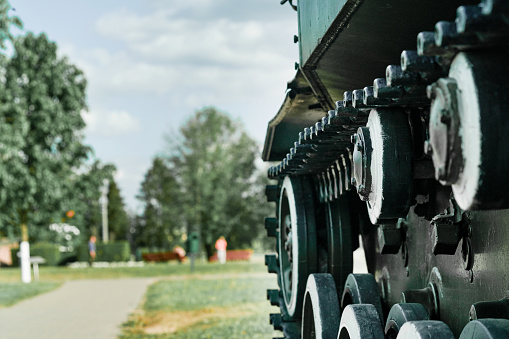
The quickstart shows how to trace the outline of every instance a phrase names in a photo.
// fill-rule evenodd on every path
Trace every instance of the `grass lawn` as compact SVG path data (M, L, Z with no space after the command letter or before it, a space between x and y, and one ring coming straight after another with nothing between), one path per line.
M9 283L0 283L0 307L10 306L24 299L32 297L42 293L44 293L56 288L61 285L56 282L42 282L27 284L20 282L15 283L11 282Z
M146 294L144 302L123 326L121 339L151 338L248 338L252 339L277 337L282 333L273 331L272 327L269 323L269 313L279 311L271 306L266 299L266 288L275 288L275 277L264 273L244 273L240 272L234 275L208 275L204 277L188 277L182 280L168 279L163 279L150 286Z
M270 305L266 298L266 288L276 288L275 276L267 274L266 268L259 259L254 262L230 262L225 265L196 262L194 273L190 273L189 263L184 264L172 263L151 264L139 267L80 268L54 267L40 267L40 279L38 283L24 284L20 282L20 268L0 268L0 307L10 306L22 300L56 288L66 281L80 279L105 279L129 277L156 277L157 281L148 288L143 302L123 325L121 339L150 338L265 338L280 337L282 333L274 331L269 323L269 313L279 312L277 308Z
M40 282L63 282L68 280L85 279L106 279L130 277L154 277L177 276L198 276L208 274L216 274L259 273L266 272L266 268L262 263L240 262L232 262L225 265L220 265L216 263L210 264L203 262L197 262L195 265L195 271L191 275L189 263L179 264L175 262L168 263L148 264L142 267L116 267L94 268L87 267L83 268L53 267L40 267ZM19 282L21 275L19 268L0 268L0 284L6 282Z

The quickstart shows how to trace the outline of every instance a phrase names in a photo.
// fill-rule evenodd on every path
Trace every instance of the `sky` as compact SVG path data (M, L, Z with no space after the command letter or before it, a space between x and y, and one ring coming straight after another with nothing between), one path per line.
M88 81L87 95L89 111L82 114L87 124L85 131L85 143L93 147L97 158L104 162L114 163L118 170L115 177L127 205L132 210L139 210L140 205L136 198L145 173L150 167L153 157L164 152L166 147L164 135L177 133L179 128L195 111L204 107L213 106L242 121L248 133L262 147L268 121L276 114L284 99L287 82L295 75L294 64L298 59L298 50L292 38L297 34L297 14L287 5L281 7L278 0L237 1L231 0L55 0L9 0L14 12L24 22L24 30L38 34L43 32L59 45L59 53L83 70Z

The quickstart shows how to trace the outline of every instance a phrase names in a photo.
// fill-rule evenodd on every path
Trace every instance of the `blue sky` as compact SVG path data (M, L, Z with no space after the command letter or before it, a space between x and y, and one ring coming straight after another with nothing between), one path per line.
M116 178L128 207L135 210L138 205L135 196L153 157L164 150L164 134L175 133L179 126L196 110L206 106L214 106L241 120L252 137L261 145L264 139L267 123L275 115L283 100L287 82L295 74L294 65L298 58L297 46L293 44L293 35L297 34L296 13L288 6L280 6L278 0L235 1L231 0L108 0L44 0L10 0L11 5L24 23L25 30L37 33L44 32L59 45L59 51L84 71L88 81L88 95L89 112L84 112L86 143L94 147L96 156L104 162L112 162L119 168Z

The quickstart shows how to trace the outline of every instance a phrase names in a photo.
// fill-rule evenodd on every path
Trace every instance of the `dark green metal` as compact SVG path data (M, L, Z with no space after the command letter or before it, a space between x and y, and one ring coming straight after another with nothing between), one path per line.
M200 237L199 232L190 232L188 236L187 243L187 252L192 253L198 253L200 248Z

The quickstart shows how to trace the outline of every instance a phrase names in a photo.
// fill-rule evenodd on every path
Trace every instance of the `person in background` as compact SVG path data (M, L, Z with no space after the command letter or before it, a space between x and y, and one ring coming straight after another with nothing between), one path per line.
M226 253L227 243L223 235L216 241L215 245L218 255L218 260L221 264L225 264L226 260Z
M96 256L96 238L95 236L91 236L89 242L88 241L88 246L90 257L89 259L90 261L91 266L94 261Z
M177 245L173 248L173 252L177 254L178 255L178 259L179 263L182 263L185 258L186 255L186 251L181 247Z

